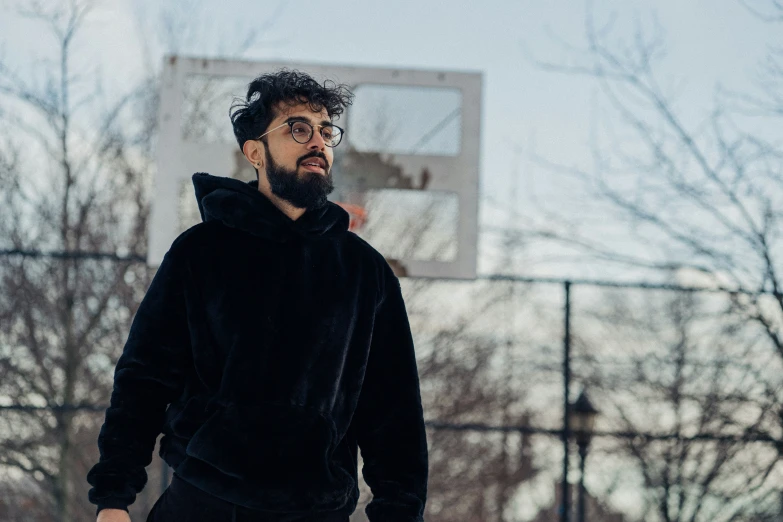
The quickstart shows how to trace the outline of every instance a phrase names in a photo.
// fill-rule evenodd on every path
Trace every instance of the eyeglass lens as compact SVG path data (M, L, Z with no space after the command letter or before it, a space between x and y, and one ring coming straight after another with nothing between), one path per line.
M313 131L313 127L306 122L297 121L292 123L291 128L291 132L294 139L298 142L303 144L308 142L312 137ZM336 146L341 141L341 132L339 128L331 125L326 125L319 127L321 135L326 145L332 147Z

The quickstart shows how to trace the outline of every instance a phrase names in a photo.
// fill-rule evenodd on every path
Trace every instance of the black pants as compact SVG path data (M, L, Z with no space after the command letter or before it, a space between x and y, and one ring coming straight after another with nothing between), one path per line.
M186 482L174 474L172 482L153 506L147 518L147 522L264 522L276 520L271 513L261 512L239 506L210 495ZM318 522L317 518L305 518L290 516L284 522ZM349 517L345 516L344 522L349 522Z

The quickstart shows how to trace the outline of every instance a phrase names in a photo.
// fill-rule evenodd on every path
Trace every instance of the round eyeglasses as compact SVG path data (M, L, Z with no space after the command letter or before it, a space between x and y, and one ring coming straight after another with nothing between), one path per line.
M301 144L306 144L312 139L314 132L314 126L305 121L297 120L286 122L268 131L255 139L259 139L274 131L289 124L291 134L294 140ZM336 147L340 142L344 132L342 128L332 124L317 125L320 134L324 141L326 146L331 147Z

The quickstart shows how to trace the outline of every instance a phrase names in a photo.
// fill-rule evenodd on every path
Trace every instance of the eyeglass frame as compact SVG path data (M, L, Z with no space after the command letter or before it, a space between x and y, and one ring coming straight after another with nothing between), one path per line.
M328 145L320 130L318 131L324 141L325 146L332 148L334 148L342 142L342 138L344 134L344 129L331 123L324 125L313 125L308 121L301 119L296 119L294 120L289 120L257 137L255 140L259 140L270 133L286 125L289 125L290 134L292 138L296 143L305 144L309 143L314 136L316 127L322 129L327 126L335 128L340 131L340 140L334 145ZM303 123L309 126L311 130L309 139L304 142L300 142L293 136L293 125L297 123Z

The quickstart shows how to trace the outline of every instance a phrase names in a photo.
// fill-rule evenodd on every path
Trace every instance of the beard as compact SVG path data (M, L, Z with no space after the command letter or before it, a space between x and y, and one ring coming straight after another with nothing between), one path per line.
M268 147L265 147L266 163L266 175L273 194L291 204L295 207L309 210L321 208L328 202L327 197L334 189L333 179L328 163L325 168L326 174L322 175L315 172L304 171L300 176L297 172L299 164L305 159L317 156L311 154L299 159L296 170L289 170L275 162L270 155ZM325 158L321 157L326 162Z

